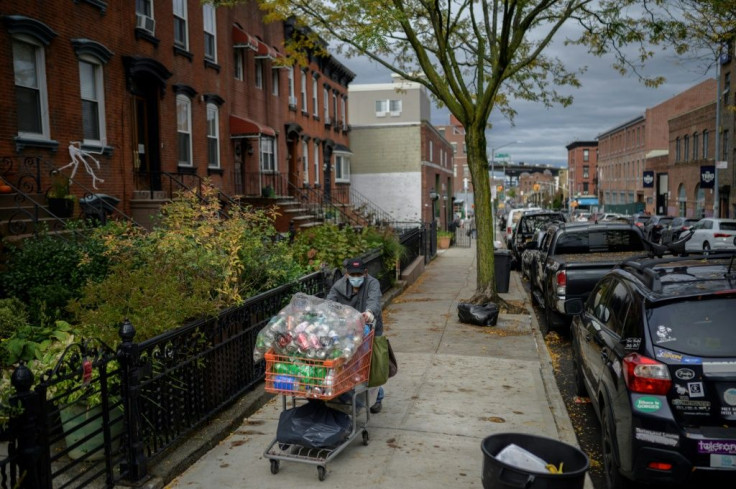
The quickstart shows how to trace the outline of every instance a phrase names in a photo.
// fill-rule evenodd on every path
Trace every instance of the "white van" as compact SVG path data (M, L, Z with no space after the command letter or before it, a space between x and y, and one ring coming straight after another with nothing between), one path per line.
M507 248L510 248L513 232L519 220L521 215L526 212L532 211L536 211L543 210L539 207L531 207L529 208L517 208L510 210L507 216L506 227L504 235L505 240Z

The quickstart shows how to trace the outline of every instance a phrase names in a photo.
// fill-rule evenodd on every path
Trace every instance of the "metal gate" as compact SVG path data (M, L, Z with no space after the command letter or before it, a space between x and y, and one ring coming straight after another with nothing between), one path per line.
M476 237L476 232L474 226L474 221L468 221L455 228L455 245L458 247L462 247L469 248L471 245L471 241Z

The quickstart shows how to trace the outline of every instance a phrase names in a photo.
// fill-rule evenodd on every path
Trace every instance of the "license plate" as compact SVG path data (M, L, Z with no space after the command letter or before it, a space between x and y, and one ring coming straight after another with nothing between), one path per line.
M710 466L716 468L727 468L736 469L736 455L732 455L710 454Z

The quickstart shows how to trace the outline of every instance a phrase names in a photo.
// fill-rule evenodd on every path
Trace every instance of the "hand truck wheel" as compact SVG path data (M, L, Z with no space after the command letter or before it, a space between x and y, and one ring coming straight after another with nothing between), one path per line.
M364 429L362 432L362 435L363 445L367 446L370 442L370 437L368 431Z
M323 466L319 466L317 467L318 473L318 477L320 481L324 481L326 477L326 468Z
M279 471L279 467L280 465L278 460L271 460L270 465L271 473L273 474L277 474Z

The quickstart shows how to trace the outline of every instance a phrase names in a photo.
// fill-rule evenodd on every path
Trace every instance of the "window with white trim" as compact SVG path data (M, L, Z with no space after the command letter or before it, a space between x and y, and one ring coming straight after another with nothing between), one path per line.
M305 185L309 184L309 149L307 141L303 140L301 144L302 148L302 160L303 178L303 182Z
M386 100L376 100L375 102L375 106L376 116L379 117L384 117L388 111L388 101Z
M188 50L187 7L186 0L173 0L174 32L174 45L184 50Z
M325 124L329 124L330 122L329 111L329 91L327 86L324 86L323 89L324 119Z
M203 4L204 39L205 46L204 47L204 53L205 59L213 62L217 62L216 49L216 18L215 13L216 11L214 6L210 4Z
M308 109L307 104L307 74L306 70L302 70L301 73L300 84L301 110L306 113Z
M136 0L136 17L137 27L146 31L153 35L155 31L154 11L153 0Z
M400 100L390 100L389 103L389 109L390 115L395 117L400 115L402 110L402 101Z
M244 81L245 75L245 71L244 56L245 52L243 48L233 48L234 58L234 65L233 63L234 71L234 76L236 80Z
M350 182L350 159L348 154L340 153L335 153L335 182Z
M313 79L312 88L313 117L318 117L319 114L318 109L318 81L317 77L314 77Z
M179 94L176 98L177 130L177 142L178 166L192 166L192 148L191 125L191 100L185 95Z
M258 90L263 88L263 59L255 59L255 86Z
M101 146L106 139L105 120L105 111L103 67L98 60L84 55L79 61L80 91L82 106L82 116L84 143L90 145L97 145Z
M260 157L261 171L266 172L276 172L277 169L276 164L276 154L275 139L272 137L262 137L260 143Z
M347 98L343 96L342 100L341 109L341 116L343 129L347 128L348 123L346 115Z
M315 180L315 184L320 184L320 168L321 164L320 162L319 143L315 141L313 150L314 152L314 156Z
M49 139L49 126L48 95L47 91L45 65L45 52L41 45L24 36L23 38L14 38L12 46L17 114L18 132L19 136L41 139Z
M332 120L336 125L337 123L337 116L338 112L337 107L337 97L336 93L333 92L332 97L332 104L333 108L332 113Z
M280 72L279 68L272 68L272 95L276 96L280 95L279 94L280 74L278 73Z
M288 96L289 98L288 103L290 107L296 107L295 87L294 76L294 67L290 66L288 69Z
M219 110L216 104L210 103L207 106L207 142L208 164L208 168L220 168L219 143Z

